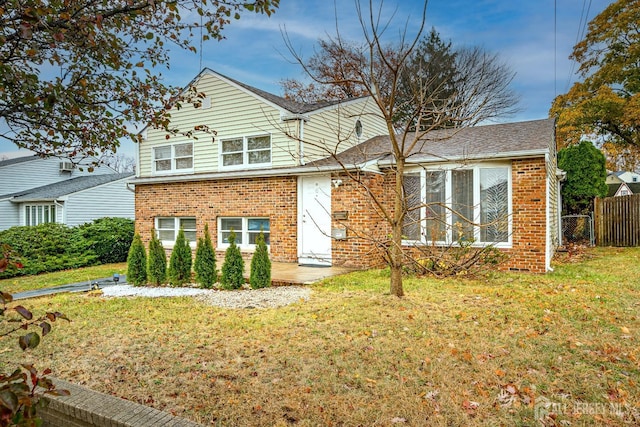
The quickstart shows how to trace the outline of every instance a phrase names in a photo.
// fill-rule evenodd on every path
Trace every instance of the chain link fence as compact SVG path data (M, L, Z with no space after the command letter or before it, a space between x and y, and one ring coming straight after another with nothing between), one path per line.
M595 240L593 219L591 215L566 215L561 217L562 233L562 245L570 244L595 245Z

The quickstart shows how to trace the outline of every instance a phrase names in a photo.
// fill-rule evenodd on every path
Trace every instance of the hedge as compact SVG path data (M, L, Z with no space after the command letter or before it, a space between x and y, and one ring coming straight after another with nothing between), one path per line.
M53 223L42 224L37 226L19 226L0 231L0 242L9 245L22 265L21 269L11 268L0 274L0 279L24 275L29 275L82 267L104 263L119 262L125 261L133 236L134 221L120 218L102 218L93 222L76 227L69 227L63 224ZM111 247L114 253L109 253ZM123 253L121 248L126 248Z

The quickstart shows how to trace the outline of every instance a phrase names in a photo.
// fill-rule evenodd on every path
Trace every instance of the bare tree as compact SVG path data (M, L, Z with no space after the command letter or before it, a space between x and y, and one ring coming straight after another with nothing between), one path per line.
M391 203L381 199L367 188L367 183L359 172L349 168L340 156L338 149L325 148L324 141L317 144L343 166L344 174L363 187L375 208L391 230L390 237L377 245L385 251L385 258L390 268L390 293L399 297L404 295L402 275L406 260L402 245L404 229L409 206L416 210L415 195L405 193L405 175L407 163L411 156L427 150L431 132L453 124L454 128L474 125L485 120L496 117L500 107L513 106L513 95L501 98L502 91L508 89L512 74L495 73L496 68L491 66L491 58L478 50L464 51L458 63L462 68L457 84L463 89L451 91L447 85L430 84L427 80L419 78L409 84L403 83L405 72L412 62L413 55L425 31L427 1L424 2L418 28L413 35L409 34L407 25L395 40L387 42L393 18L386 19L381 6L374 6L373 0L369 0L364 8L361 1L356 1L357 13L364 41L357 44L344 40L339 31L329 39L333 52L343 56L336 59L336 63L349 63L349 73L325 73L309 64L293 47L289 39L285 38L291 53L310 79L316 84L340 87L350 86L363 88L372 98L385 122L389 136L389 143L380 149L376 156L385 155L391 159L388 166L392 185L393 199ZM304 141L311 145L315 141ZM471 60L470 64L461 62Z
M134 157L128 156L123 153L116 153L114 154L106 155L101 158L102 163L110 167L119 173L131 172L135 172L136 161Z

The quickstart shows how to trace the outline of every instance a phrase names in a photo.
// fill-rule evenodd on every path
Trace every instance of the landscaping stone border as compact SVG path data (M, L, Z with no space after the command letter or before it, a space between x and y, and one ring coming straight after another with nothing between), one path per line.
M48 377L53 381L57 388L67 390L71 393L70 396L44 396L48 404L37 413L43 419L45 427L89 427L93 426L104 427L202 427L201 424L177 417L162 411L120 398L95 391L60 379Z

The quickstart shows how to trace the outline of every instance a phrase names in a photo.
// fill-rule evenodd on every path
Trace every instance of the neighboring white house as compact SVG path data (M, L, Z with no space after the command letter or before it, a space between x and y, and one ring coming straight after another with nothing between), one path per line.
M35 225L48 222L54 222L75 226L104 217L121 217L134 219L134 194L127 186L128 181L134 173L121 174L106 166L95 166L92 172L88 171L89 165L74 165L56 158L41 158L37 156L30 156L0 161L0 231L14 226Z
M606 180L606 184L617 184L623 182L629 184L636 183L640 183L640 174L635 172L625 171L618 171L609 173Z

